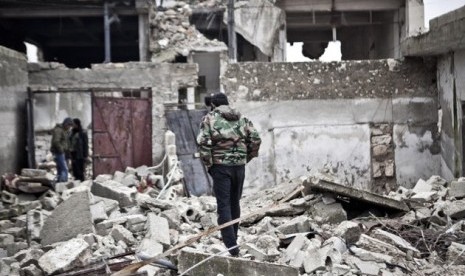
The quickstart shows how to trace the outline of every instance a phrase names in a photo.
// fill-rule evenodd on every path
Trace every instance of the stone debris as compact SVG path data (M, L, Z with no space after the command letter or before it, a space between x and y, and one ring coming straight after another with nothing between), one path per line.
M266 210L244 220L239 230L240 258L228 258L219 231L213 232L168 258L177 265L181 273L211 254L220 254L193 270L193 275L230 275L236 273L246 273L238 275L341 275L409 275L413 270L428 276L438 267L447 264L449 273L459 275L463 271L465 240L465 205L458 191L460 187L436 177L418 183L414 189L401 188L391 192L388 197L369 193L346 187L342 188L327 175L311 175L245 197L241 202L244 215L270 205ZM56 186L60 191L47 190L39 197L6 190L0 225L0 272L6 275L43 275L83 271L100 271L105 264L116 271L139 258L144 260L163 253L174 246L188 241L194 236L217 225L216 202L212 196L192 197L188 198L176 193L171 197L158 198L161 188L144 181L157 174L150 167L129 168L113 175L100 175L93 181ZM164 266L156 268L145 266L138 271L147 271L148 275L174 275ZM28 171L23 173L39 178L43 172ZM134 180L134 184L124 185L125 179ZM360 211L362 201L369 211ZM421 197L425 193L433 193L437 196ZM182 190L182 185L176 184L176 189Z

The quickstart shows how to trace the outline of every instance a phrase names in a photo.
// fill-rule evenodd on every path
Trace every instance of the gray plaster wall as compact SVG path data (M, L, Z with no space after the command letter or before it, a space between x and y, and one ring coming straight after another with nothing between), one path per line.
M27 65L27 60L24 55L9 49L0 46L0 135L0 174L11 172L17 173L21 168L26 166L26 116L25 101L27 97L27 86L28 82Z
M241 63L230 65L223 79L225 90L232 100L232 105L251 120L259 131L263 141L258 157L250 162L246 169L246 192L251 193L267 187L318 171L330 170L346 185L366 190L373 190L373 177L370 126L374 124L391 124L394 129L393 139L395 150L395 172L396 182L400 185L411 187L420 179L440 173L440 143L437 129L438 115L437 91L435 85L435 70L416 60L401 62L393 60L382 60L378 61L359 61L335 63L255 63ZM350 78L350 83L343 83L341 79Z
M441 175L449 180L459 173L458 172L456 149L456 138L457 127L455 109L454 107L456 102L454 89L455 83L453 61L453 56L451 53L450 55L446 55L439 58L437 66L438 82L439 102L442 113L441 128L441 139L440 143L441 149Z

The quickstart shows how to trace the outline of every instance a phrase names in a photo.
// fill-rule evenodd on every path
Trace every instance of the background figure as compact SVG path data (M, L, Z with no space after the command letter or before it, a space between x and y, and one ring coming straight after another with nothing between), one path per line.
M76 180L85 181L85 163L88 156L88 137L86 133L82 128L81 121L77 118L73 119L74 124L71 136L71 157L73 174Z
M56 162L57 172L57 182L64 182L68 181L68 168L66 162L66 156L69 150L69 141L67 131L72 127L73 123L72 118L65 118L62 124L57 124L52 131L52 137L51 146L50 150L54 156L54 161Z
M223 224L240 217L240 202L245 174L245 164L258 155L261 140L258 133L254 127L252 122L235 110L229 107L228 98L222 93L217 93L210 99L206 98L206 104L211 106L213 110L203 118L200 128L200 132L197 138L200 156L208 171L212 177L214 182L213 187L217 202L218 224ZM226 248L236 248L228 250L232 256L236 256L240 253L237 247L238 223L220 230Z

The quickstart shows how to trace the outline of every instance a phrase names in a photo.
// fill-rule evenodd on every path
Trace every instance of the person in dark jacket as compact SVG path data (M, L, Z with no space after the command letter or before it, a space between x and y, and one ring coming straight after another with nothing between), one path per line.
M73 119L74 124L71 137L71 151L70 149L71 157L73 174L76 180L85 181L85 163L88 157L88 137L86 132L82 129L81 121L77 118Z
M51 146L50 150L54 156L54 161L56 162L57 170L57 182L64 182L68 181L68 169L66 160L66 156L69 151L69 141L68 130L72 127L73 123L72 118L65 118L62 124L57 124L52 131L52 137Z
M245 175L245 164L249 162L252 158L257 157L261 141L258 133L251 121L229 106L228 100L225 94L221 93L216 93L211 99L209 103L213 110L203 118L197 140L199 148L200 157L213 179L213 188L217 202L218 224L223 224L240 217L240 203ZM237 237L239 224L237 223L221 230L223 241L232 256L236 256L240 253L237 244Z

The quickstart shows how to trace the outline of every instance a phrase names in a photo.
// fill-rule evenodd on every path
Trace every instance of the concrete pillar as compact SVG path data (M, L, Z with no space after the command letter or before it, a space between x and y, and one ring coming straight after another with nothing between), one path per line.
M187 108L188 110L192 110L195 109L195 89L194 87L191 87L187 88Z
M139 61L149 61L148 48L149 24L148 19L148 15L146 14L139 14L138 18L139 36Z
M424 7L423 0L406 0L406 32L408 37L417 35L425 31L424 20Z

